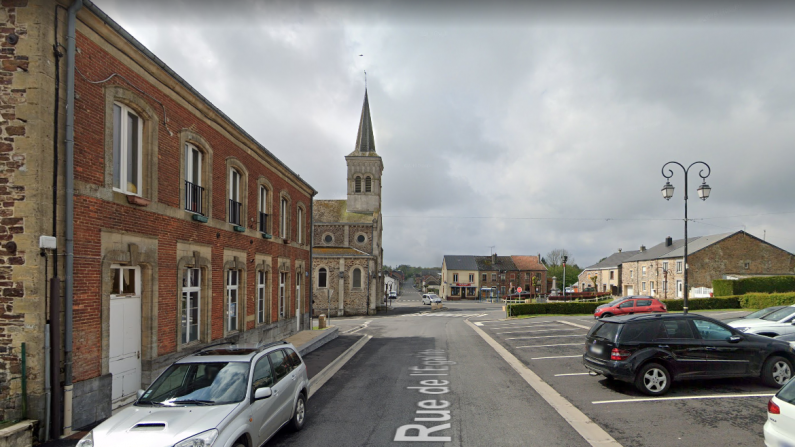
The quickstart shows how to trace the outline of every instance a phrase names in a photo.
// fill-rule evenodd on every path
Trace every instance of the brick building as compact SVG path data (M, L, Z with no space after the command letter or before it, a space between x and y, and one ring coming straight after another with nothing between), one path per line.
M594 283L591 278L596 277L596 287L599 292L604 292L609 291L614 295L619 295L623 289L622 285L621 266L624 261L640 253L640 250L630 251L620 250L595 264L585 268L578 276L579 291L583 291L587 288L594 288Z
M313 307L315 315L328 313L336 316L371 314L384 299L383 258L382 236L383 230L383 220L381 212L381 180L383 169L382 159L376 152L368 96L366 90L354 151L346 157L347 167L347 200L318 200L314 201L312 242L313 248Z
M440 290L440 296L445 299L474 299L492 297L499 297L515 292L519 286L524 290L532 291L533 278L537 278L535 282L539 293L547 293L546 278L547 270L545 266L539 262L540 256L500 256L493 254L489 256L445 256L442 265L442 282Z
M54 436L110 416L111 409L128 402L175 359L215 342L267 342L309 327L309 279L312 187L89 1L61 1L58 7L46 0L13 1L0 12L3 43L0 89L2 124L0 191L3 207L0 211L0 300L0 420L19 417L19 370L21 342L27 343L29 417L50 420ZM45 369L51 363L53 383L51 415L44 415ZM55 236L57 249L39 250L39 236ZM52 329L53 358L44 357L45 330Z
M688 238L688 285L691 289L700 287L711 288L713 280L734 276L765 275L791 275L795 273L795 255L743 231L690 238ZM677 240L667 237L664 242L648 249L644 247L635 255L621 262L621 278L624 295L649 295L667 299L684 298L684 239Z

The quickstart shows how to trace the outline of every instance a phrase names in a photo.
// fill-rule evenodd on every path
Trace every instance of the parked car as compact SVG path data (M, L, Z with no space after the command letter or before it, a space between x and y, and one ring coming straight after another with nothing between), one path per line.
M434 294L424 294L422 297L422 301L423 305L429 305L435 303L442 303L441 298Z
M390 299L397 299L397 291L390 291L388 297Z
M795 446L795 380L790 380L790 382L779 391L768 403L768 418L763 429L765 441L765 445L769 447L780 447Z
M783 305L778 306L774 306L766 308L756 311L744 316L736 318L736 320L746 319L747 320L754 319L758 319L770 314L775 311L785 308L790 306Z
M139 391L138 400L130 407L124 409L95 428L77 443L79 447L131 446L166 447L220 446L229 447L263 444L285 425L297 431L304 426L309 386L306 366L292 345L285 342L277 342L259 346L227 344L209 347L179 360L163 372L146 391Z
M655 298L648 296L630 296L617 299L609 303L598 306L594 313L594 318L601 318L621 315L656 312L667 312L667 306Z
M795 305L782 308L757 319L743 319L730 322L729 325L742 332L763 335L770 337L795 333Z
M753 334L742 333L717 320L696 314L678 314L628 315L602 319L595 324L587 334L583 362L587 369L608 378L632 383L642 392L649 395L662 395L668 391L672 382L681 380L732 377L759 377L766 386L781 387L792 377L795 360L795 350L788 343Z
M795 348L795 334L785 334L787 335L783 335L775 337L776 340L779 340L787 342L794 348Z

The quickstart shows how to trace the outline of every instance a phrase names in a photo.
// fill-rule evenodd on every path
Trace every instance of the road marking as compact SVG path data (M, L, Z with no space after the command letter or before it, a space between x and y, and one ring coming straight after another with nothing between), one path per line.
M528 339L547 338L573 337L583 337L586 335L584 334L576 334L574 335L552 335L538 336L522 337L518 337L506 338L506 340Z
M366 329L368 326L372 321L373 320L370 320L366 321L361 325L355 328L350 329L342 333L345 334L352 334L364 329Z
M483 326L483 323L479 322L475 322L474 324L478 326Z
M765 393L761 394L745 394L723 395L690 396L672 397L644 398L601 401L593 401L592 404L601 404L624 403L642 402L661 401L684 400L713 399L740 398L772 397L776 393Z
M598 447L612 446L621 447L621 445L605 431L561 395L484 331L467 320L466 322L516 371L521 375L523 379L573 427L591 446Z
M566 321L561 320L557 321L560 323L569 325L577 327L584 329L590 330L591 328L590 326L586 326Z
M590 373L586 373L573 373L559 374L555 374L555 377L568 376L575 376L590 375Z
M558 329L549 329L537 330L511 331L499 332L495 332L495 334L500 334L521 333L532 333L545 332L562 331L566 331L579 330L577 329L562 329L556 328Z
M357 353L373 336L365 335L317 374L310 380L310 384L309 399L345 364L349 361L351 357Z
M530 360L550 359L574 358L581 358L582 354L578 355L562 356L553 356L541 357L531 358Z
M529 348L546 347L567 346L583 346L583 343L569 343L567 344L556 344L540 345L536 345L518 346L515 348Z

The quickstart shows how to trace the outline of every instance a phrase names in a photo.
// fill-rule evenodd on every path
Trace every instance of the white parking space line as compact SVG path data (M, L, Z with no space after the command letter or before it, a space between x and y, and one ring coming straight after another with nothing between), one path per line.
M694 396L666 397L648 398L624 399L619 400L597 401L593 401L592 404L603 404L626 403L643 402L662 401L685 400L714 399L743 398L761 398L763 397L768 398L774 396L776 393L764 393L760 394L737 394Z
M536 345L518 346L515 348L532 348L547 347L568 346L583 346L583 343L569 343L567 344L556 344L540 345Z
M570 376L587 376L591 374L586 372L584 373L571 373L559 374L555 374L555 377Z
M565 324L573 326L584 329L590 330L591 328L590 326L578 325L580 324L573 323L566 321L560 320L559 323Z
M581 358L583 354L578 354L580 355L559 356L551 356L541 357L531 358L530 360L552 359L573 358Z
M495 320L490 322L484 321L484 323L497 324L509 326L518 325L527 325L544 324L555 323L555 321L519 321L499 320Z
M536 336L522 337L518 337L506 338L506 340L530 339L545 338L551 338L572 337L583 337L586 335L584 334L577 334L573 335L554 335Z
M510 331L496 332L495 333L495 334L499 334L520 333L529 333L546 332L561 331L565 331L580 330L578 329L571 329L563 328L565 329L555 328L557 329L553 329L531 330Z
M483 323L479 322L474 322L475 325L479 326L483 326Z
M467 321L470 326L539 394L565 420L593 447L622 447L619 443L603 429L567 400L517 358L480 328Z
M553 322L552 323L542 324L529 325L515 326L498 326L500 327L492 326L487 328L494 331L504 330L523 329L529 329L549 327L560 327L560 323Z

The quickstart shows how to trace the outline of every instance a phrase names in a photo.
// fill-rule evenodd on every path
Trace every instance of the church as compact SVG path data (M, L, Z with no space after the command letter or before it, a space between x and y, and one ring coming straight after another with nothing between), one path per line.
M313 309L314 316L325 314L330 316L367 315L375 313L376 306L384 302L384 291L382 271L383 263L381 197L382 160L376 151L367 90L365 94L354 151L345 157L347 165L347 200L315 200L313 204Z

